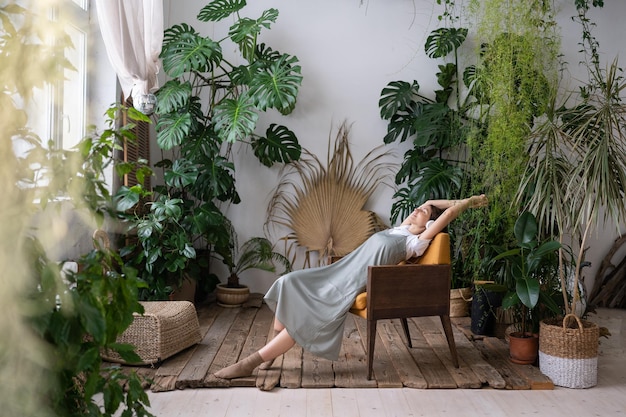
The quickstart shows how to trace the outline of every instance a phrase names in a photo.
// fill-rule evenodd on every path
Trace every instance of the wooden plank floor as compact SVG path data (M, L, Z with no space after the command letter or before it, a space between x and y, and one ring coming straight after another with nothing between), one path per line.
M350 314L346 322L342 349L338 361L331 361L315 357L297 346L276 360L269 370L258 370L250 377L227 380L216 378L214 372L257 350L265 344L272 325L273 314L257 295L245 306L238 308L222 308L213 303L197 308L203 341L153 367L123 367L128 370L137 370L145 379L147 388L154 392L160 392L189 388L256 387L267 392L275 387L292 388L449 388L479 389L483 388L525 390L532 389L553 389L553 383L534 366L513 364L508 359L508 345L502 340L490 337L474 338L469 331L469 318L453 318L453 330L459 358L459 368L453 367L446 340L438 317L413 318L409 320L413 349L406 346L399 320L384 320L379 322L374 360L374 379L366 380L366 320Z

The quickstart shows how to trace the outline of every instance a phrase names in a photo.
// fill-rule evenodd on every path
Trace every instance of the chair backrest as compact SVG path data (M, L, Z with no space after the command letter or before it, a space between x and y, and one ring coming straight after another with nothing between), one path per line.
M438 265L451 264L450 245L449 233L441 232L435 236L422 256L418 258L416 263L422 265Z

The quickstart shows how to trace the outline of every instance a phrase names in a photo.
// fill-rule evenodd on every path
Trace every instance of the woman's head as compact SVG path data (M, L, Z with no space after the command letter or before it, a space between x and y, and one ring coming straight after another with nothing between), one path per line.
M433 205L429 205L430 209L431 209L430 220L435 220L445 211Z
M428 222L432 220L436 220L444 211L432 205L424 205L415 209L413 213L409 216L410 222L409 227L409 231L413 234L418 235L422 233L426 228Z

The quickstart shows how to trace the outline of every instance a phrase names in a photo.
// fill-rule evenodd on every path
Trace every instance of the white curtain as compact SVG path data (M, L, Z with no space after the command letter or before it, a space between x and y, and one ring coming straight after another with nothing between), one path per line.
M135 105L158 88L158 82L157 77L160 67L159 55L161 51L163 38L163 7L162 0L95 0L100 28L109 59L119 79L125 98L132 97Z

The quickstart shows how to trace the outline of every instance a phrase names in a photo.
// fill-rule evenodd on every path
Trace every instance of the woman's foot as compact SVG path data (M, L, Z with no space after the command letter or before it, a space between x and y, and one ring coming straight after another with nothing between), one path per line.
M259 352L255 352L255 353L236 363L232 365L222 369L214 374L216 377L224 379L229 379L248 376L252 374L253 370L263 362L263 360Z

